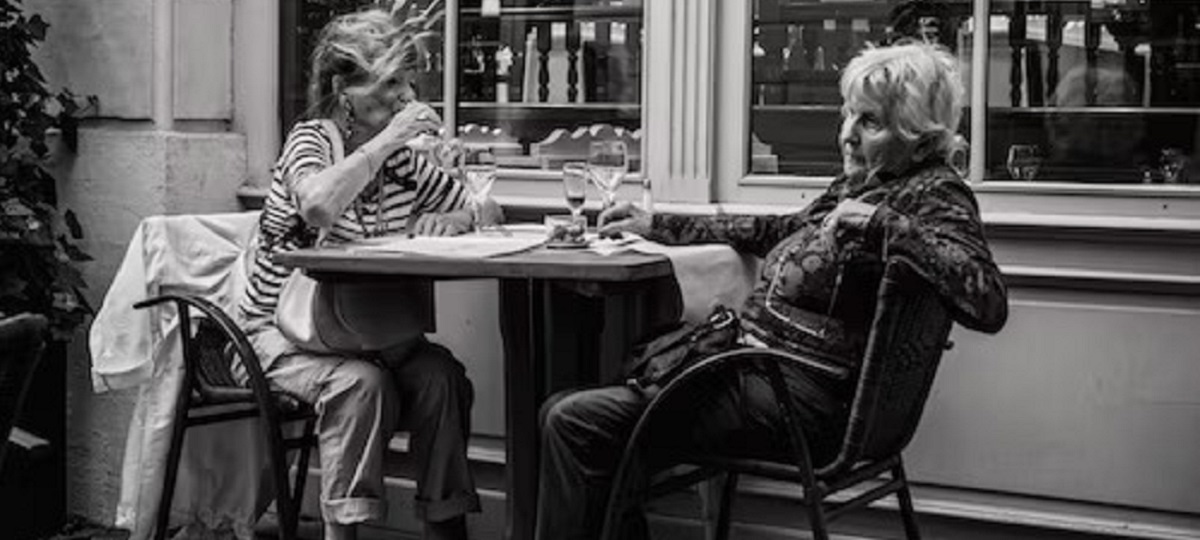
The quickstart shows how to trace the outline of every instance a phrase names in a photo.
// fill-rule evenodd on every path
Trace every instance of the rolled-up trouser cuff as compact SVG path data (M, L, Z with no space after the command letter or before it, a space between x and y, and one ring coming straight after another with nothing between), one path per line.
M343 498L323 502L323 517L326 522L342 524L351 524L374 520L381 520L386 517L386 506L383 500L364 498Z
M441 522L467 513L476 513L481 511L480 497L475 493L464 493L455 494L446 500L432 501L416 499L414 506L416 517L424 521Z

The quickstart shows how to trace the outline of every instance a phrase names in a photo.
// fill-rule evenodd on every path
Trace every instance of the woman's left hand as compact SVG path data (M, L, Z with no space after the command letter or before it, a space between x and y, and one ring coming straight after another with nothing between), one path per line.
M822 225L822 230L828 233L847 232L864 232L877 207L871 204L852 199L848 199L839 203L824 219Z
M409 236L452 236L462 234L471 230L472 220L470 211L466 210L454 211L456 212L420 214L410 226L409 231Z

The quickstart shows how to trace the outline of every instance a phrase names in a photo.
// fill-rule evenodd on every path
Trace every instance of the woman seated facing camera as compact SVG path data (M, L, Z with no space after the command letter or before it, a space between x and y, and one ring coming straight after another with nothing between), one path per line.
M765 259L755 289L740 310L742 344L782 349L809 360L805 366L785 365L784 376L807 439L813 444L818 464L836 452L865 344L885 260L899 256L912 263L944 299L956 321L972 329L996 333L1007 318L1006 291L983 234L977 203L968 186L945 161L961 119L963 90L956 60L941 47L920 43L864 50L844 70L840 84L844 105L839 141L843 154L843 172L820 197L795 214L768 216L700 216L652 214L629 204L618 205L601 215L602 234L629 231L666 244L723 243ZM598 536L611 482L626 441L650 397L634 387L614 386L556 396L545 406L537 533L540 540L572 540ZM746 373L735 380L717 381L692 408L696 418L655 433L648 452L691 449L772 454L787 446L769 383L764 376ZM667 465L646 454L643 461L652 469ZM629 535L646 535L644 519Z
M384 351L376 359L304 350L284 337L274 320L281 290L291 271L274 261L275 254L314 245L321 236L338 243L374 235L405 232L421 235L452 235L470 230L472 220L463 186L406 146L414 137L439 130L441 122L431 107L416 101L407 77L417 56L414 34L384 11L375 9L338 17L323 29L314 50L309 81L310 119L296 123L286 139L258 225L258 239L245 293L238 312L271 384L313 405L318 415L317 432L321 471L320 504L327 540L355 538L357 523L385 517L384 459L394 430L411 431L410 449L416 472L416 515L426 523L426 538L466 539L465 513L479 511L480 504L466 454L473 389L463 367L447 349L418 337L406 346Z

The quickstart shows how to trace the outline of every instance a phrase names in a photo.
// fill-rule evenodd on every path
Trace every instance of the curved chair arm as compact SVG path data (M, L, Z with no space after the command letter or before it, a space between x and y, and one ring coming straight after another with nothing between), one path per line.
M180 314L182 325L191 323L187 308L194 308L210 318L221 330L233 345L248 375L249 390L261 413L269 425L279 425L279 413L273 402L272 394L258 357L245 335L233 320L220 308L211 302L199 296L168 294L140 301L133 305L137 310L168 302L174 302ZM235 397L236 389L222 389L218 394L229 394L223 396L215 396L219 400L223 397L227 399ZM185 351L185 362L192 362Z
M628 439L613 480L601 538L606 540L616 533L616 520L624 509L618 508L623 498L622 486L626 483L626 477L632 473L633 462L638 446L649 427L656 412L666 407L674 396L683 392L704 375L724 369L734 372L745 369L765 371L777 396L781 415L798 459L804 460L796 464L802 473L812 470L807 443L803 437L803 432L796 428L790 399L786 398L787 394L780 369L780 365L793 364L810 369L814 366L807 360L797 355L774 349L746 347L717 354L704 359L689 367L669 382L655 395L642 413ZM809 475L808 481L816 481Z

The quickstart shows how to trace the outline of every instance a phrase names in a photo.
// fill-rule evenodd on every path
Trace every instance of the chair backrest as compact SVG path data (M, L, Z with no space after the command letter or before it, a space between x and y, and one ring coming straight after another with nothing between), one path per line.
M942 301L930 284L921 277L903 259L894 259L888 264L878 290L876 310L861 368L855 396L851 406L849 422L839 456L825 470L851 466L864 459L879 459L898 454L910 441L918 425L952 326L952 321Z
M236 324L220 307L200 297L185 295L165 295L136 303L134 307L141 309L162 303L172 303L179 315L179 320L183 354L184 381L188 386L196 404L215 404L233 401L244 401L253 397L253 390L238 383L233 371L239 367L245 369L251 386L262 385L265 392L265 383L257 357Z
M0 464L2 464L9 435L19 413L27 391L42 355L48 323L44 316L31 314L21 314L0 320Z

